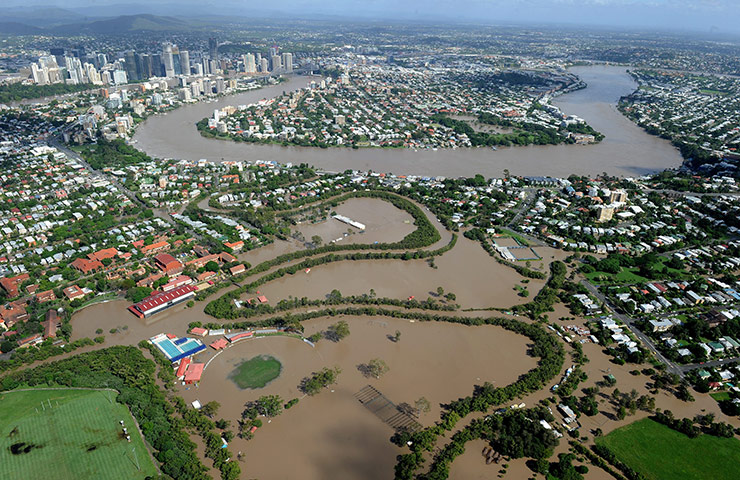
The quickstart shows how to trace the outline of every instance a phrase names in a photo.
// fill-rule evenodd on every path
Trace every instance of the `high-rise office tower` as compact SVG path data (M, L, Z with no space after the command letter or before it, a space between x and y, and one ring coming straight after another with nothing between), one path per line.
M267 73L269 64L267 59L266 58L262 58L260 64L260 71L263 73Z
M162 54L151 54L152 72L152 76L160 77L164 76L164 71L162 58Z
M272 55L270 58L270 71L273 72L278 72L282 70L281 57L278 55Z
M280 48L276 45L274 45L269 49L270 56L273 56L278 55L279 49Z
M191 73L189 56L189 52L186 50L181 50L179 55L180 57L180 64L183 75L190 75Z
M127 76L130 81L136 81L141 79L137 66L134 52L130 50L125 52L124 56L125 64L125 69Z
M107 64L108 63L106 55L101 53L102 54L97 54L97 68L101 68Z
M292 53L291 53L286 52L282 54L282 63L283 71L288 72L292 72L293 70L293 57Z
M151 76L151 61L149 55L141 55L137 53L135 56L137 67L140 76L140 80L148 80Z
M172 49L172 45L169 43L165 43L164 45L162 57L166 77L172 77L175 75L173 54Z
M251 53L249 53L245 55L244 54L243 59L246 73L256 73L256 70L255 55Z
M209 54L210 58L214 60L218 58L218 42L216 38L212 37L208 39Z
M261 53L256 53L255 55L255 59L256 65L257 67L261 66L262 61L262 57Z
M215 86L215 93L220 94L224 92L226 88L226 85L224 80L221 76L216 79Z

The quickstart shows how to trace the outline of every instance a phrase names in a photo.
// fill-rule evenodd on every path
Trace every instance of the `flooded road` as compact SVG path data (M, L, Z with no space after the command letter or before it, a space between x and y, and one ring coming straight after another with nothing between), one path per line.
M630 94L637 86L622 67L604 66L575 67L571 70L588 83L588 88L561 96L555 102L565 113L579 116L607 137L598 145L566 145L501 148L496 151L487 148L425 150L395 149L304 148L242 143L204 138L197 133L195 123L212 114L215 108L251 103L306 86L311 79L307 77L294 77L282 84L224 98L212 103L201 103L182 107L164 115L151 117L139 126L135 135L136 147L155 157L196 160L204 158L214 161L252 160L272 160L282 163L306 163L330 171L342 171L346 169L368 170L404 174L457 177L480 173L488 177L502 177L504 168L516 175L548 175L566 177L571 174L594 175L606 172L613 175L634 176L680 166L682 160L677 150L668 142L645 133L618 112L615 105L620 96Z

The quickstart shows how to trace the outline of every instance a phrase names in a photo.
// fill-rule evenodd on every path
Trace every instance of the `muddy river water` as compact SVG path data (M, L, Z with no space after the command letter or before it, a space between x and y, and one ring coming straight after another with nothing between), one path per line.
M209 363L199 386L177 387L184 400L217 401L222 405L218 415L231 421L234 429L246 402L267 394L280 394L285 401L299 396L299 404L261 427L252 441L233 440L230 451L244 453L243 478L360 479L392 478L396 455L402 451L390 444L391 428L362 406L354 396L364 385L372 384L395 403L412 402L424 395L431 403L431 410L420 419L427 426L439 418L440 404L470 394L474 385L489 381L505 386L536 365L527 354L528 339L494 326L468 327L440 322L422 323L390 318L346 317L352 335L338 343L322 340L314 348L296 338L272 337L242 341L217 354L209 348L195 360ZM195 129L195 123L221 106L245 104L305 86L310 79L296 76L283 84L206 103L194 104L148 120L136 131L136 146L155 157L220 160L273 160L283 163L305 162L328 170L367 169L404 174L457 176L472 175L501 176L505 168L514 174L567 176L572 173L590 175L602 173L631 176L679 166L681 158L669 143L646 134L615 110L616 100L636 88L624 68L599 66L572 69L590 86L559 98L556 102L565 113L578 115L607 136L599 145L425 151L368 149L317 149L246 144L202 138ZM345 295L359 295L374 290L379 297L427 299L436 295L437 286L456 294L455 302L466 308L506 307L527 301L513 287L526 286L531 298L542 288L544 280L526 280L488 255L478 244L460 236L455 248L429 263L425 261L345 261L324 265L267 283L260 288L272 304L289 297L322 298L335 288ZM121 300L88 307L75 315L73 338L94 337L101 328L106 338L105 345L133 344L162 332L184 335L191 321L213 321L203 313L205 301L187 309L183 304L147 320L138 320L125 311L129 303ZM414 229L410 215L378 199L351 199L333 210L366 225L365 233L331 218L319 223L304 222L293 228L307 241L317 234L324 243L334 240L350 243L397 242ZM282 362L282 374L262 390L240 390L227 376L240 362L262 354L270 354ZM338 384L314 397L304 397L298 389L300 379L326 366L342 368ZM479 456L480 441L454 465L451 478L492 478L498 469L485 467ZM254 265L284 253L306 248L301 240L289 239L240 255L239 259ZM388 363L391 371L379 379L363 377L357 366L377 357ZM545 272L552 259L563 259L563 252L538 246L542 259L531 266ZM337 317L305 321L306 335L326 329ZM617 368L621 388L641 383ZM512 473L517 479L529 474L522 461L513 465ZM550 394L546 388L526 399L531 405ZM595 365L601 356L593 344L586 349ZM432 218L444 237L435 248L447 242L451 236ZM399 343L388 339L398 330L402 333ZM592 374L610 367L600 363ZM607 420L597 418L604 428Z
M272 160L282 163L306 163L331 171L342 171L346 169L371 170L391 173L459 177L480 173L488 177L501 177L505 168L516 175L549 175L566 177L571 174L594 175L604 172L615 175L634 176L679 166L682 160L677 150L666 141L645 133L617 111L616 103L619 98L634 91L636 85L623 67L605 66L590 66L571 69L588 84L587 88L561 96L555 102L565 113L579 116L605 135L605 139L597 145L566 145L501 148L496 151L486 148L443 149L437 150L386 149L308 148L239 143L201 137L197 131L194 123L212 114L214 109L230 105L248 104L306 86L311 79L304 77L293 77L286 83L219 99L215 102L185 106L164 115L151 117L139 127L135 136L136 146L151 155L162 158L207 159L214 161L229 160Z

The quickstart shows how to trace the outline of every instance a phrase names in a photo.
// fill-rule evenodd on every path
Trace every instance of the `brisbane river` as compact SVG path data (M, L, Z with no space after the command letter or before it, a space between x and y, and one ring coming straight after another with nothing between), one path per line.
M151 117L139 126L134 138L135 146L153 157L195 160L204 158L213 161L259 160L310 164L328 171L365 170L407 175L460 177L480 173L487 177L501 177L505 168L515 175L567 177L571 174L595 176L603 172L620 176L638 176L680 166L682 161L680 154L669 142L646 133L621 114L615 106L619 98L634 91L636 86L624 67L606 66L589 66L570 69L588 84L587 88L560 96L554 101L565 114L577 115L605 135L605 139L597 145L558 145L500 148L495 151L489 148L471 148L427 150L366 148L355 150L343 147L326 149L245 143L205 138L198 133L195 123L213 114L214 109L230 105L248 104L306 86L312 78L296 76L281 84L221 98L214 102L188 105L166 114Z

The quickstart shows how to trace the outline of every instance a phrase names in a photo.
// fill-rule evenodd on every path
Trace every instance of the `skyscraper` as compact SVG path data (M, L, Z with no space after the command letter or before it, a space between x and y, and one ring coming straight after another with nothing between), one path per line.
M181 50L179 55L180 57L180 63L183 76L184 75L190 75L191 73L189 56L189 52L186 50Z
M130 50L125 52L124 56L125 64L125 69L127 77L131 81L136 81L141 79L137 66L134 52Z
M209 53L210 58L216 60L218 57L218 42L216 38L212 37L208 39Z
M161 54L153 54L151 56L152 72L152 76L160 77L164 75L163 63Z
M266 58L262 58L260 64L260 71L263 73L267 73L268 71L268 61Z
M290 53L286 52L282 54L282 63L283 71L289 73L293 71L293 57L292 53Z
M256 73L255 55L251 53L242 56L245 70L245 73L249 73L251 74Z
M280 56L276 54L277 55L272 55L270 58L270 71L273 72L277 72L282 71L282 67L281 58Z
M162 59L164 64L165 74L166 77L172 77L175 75L173 54L172 51L172 46L169 42L164 44Z

